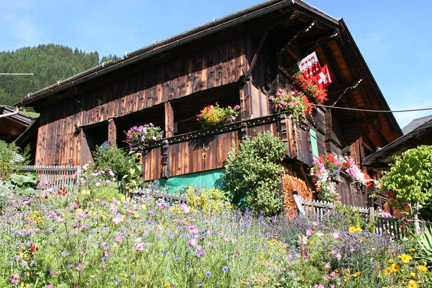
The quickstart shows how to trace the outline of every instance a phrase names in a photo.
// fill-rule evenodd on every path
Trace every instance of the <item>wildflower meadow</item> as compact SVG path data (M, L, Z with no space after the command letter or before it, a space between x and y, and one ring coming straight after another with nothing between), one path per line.
M257 201L272 194L273 189L262 189L251 196L253 201L246 201L247 205L241 209L231 203L232 197L220 188L204 189L185 187L182 192L188 203L166 202L158 197L160 188L154 183L137 193L135 187L142 184L138 167L142 157L141 153L124 154L115 149L101 150L93 165L85 165L77 175L77 183L72 187L60 187L47 183L40 183L44 188L36 190L35 175L3 173L0 182L0 287L39 287L44 288L93 287L301 287L311 288L336 287L432 287L431 256L425 257L427 251L414 236L402 241L396 241L389 236L372 233L374 224L348 209L335 209L319 221L303 217L289 219L278 209L256 211L248 210ZM235 190L237 184L247 193L247 188L240 178L235 178L226 187Z
M226 205L219 209L203 209L185 204L170 204L146 194L125 199L121 197L96 197L96 189L92 191L50 187L30 199L10 200L0 217L0 255L2 263L0 267L0 287L239 287L426 287L429 271L425 263L414 259L408 245L397 243L388 238L369 233L342 214L336 214L320 222L300 218L289 220L282 217L261 217L247 211L240 212Z

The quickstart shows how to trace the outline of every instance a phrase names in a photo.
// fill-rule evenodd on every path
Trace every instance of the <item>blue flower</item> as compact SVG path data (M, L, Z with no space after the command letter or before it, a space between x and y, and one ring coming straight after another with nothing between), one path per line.
M200 280L197 284L199 285L197 286L202 286L203 282L201 281Z
M223 272L227 272L228 271L228 267L226 266L225 265L222 269Z
M209 272L206 272L205 276L206 274L206 277L210 277L211 276L211 272L207 271Z

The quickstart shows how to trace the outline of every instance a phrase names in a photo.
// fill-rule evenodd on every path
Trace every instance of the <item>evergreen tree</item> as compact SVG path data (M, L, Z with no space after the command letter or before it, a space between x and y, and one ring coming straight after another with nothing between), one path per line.
M29 92L34 92L56 83L59 80L63 80L77 74L96 66L100 63L98 52L85 53L77 48L74 49L60 45L48 44L35 47L26 47L10 52L0 52L0 73L33 73L33 76L0 76L0 105L13 105L23 99ZM121 59L116 56L109 55L108 57L102 57L102 61L107 61L111 59L115 61Z

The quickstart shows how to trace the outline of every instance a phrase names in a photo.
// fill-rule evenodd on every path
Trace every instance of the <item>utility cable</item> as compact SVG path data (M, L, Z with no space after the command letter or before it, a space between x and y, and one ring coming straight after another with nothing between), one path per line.
M314 106L322 107L327 108L343 110L356 111L366 112L381 113L394 113L411 112L424 111L428 110L432 110L432 108L421 108L417 109L397 110L375 110L356 108L342 107L325 105L321 104L314 104Z

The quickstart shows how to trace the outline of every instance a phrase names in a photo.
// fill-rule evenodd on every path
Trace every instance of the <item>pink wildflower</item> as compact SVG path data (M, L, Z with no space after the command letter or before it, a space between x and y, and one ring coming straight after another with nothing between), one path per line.
M197 226L189 226L188 228L188 232L192 234L198 233L198 229Z

